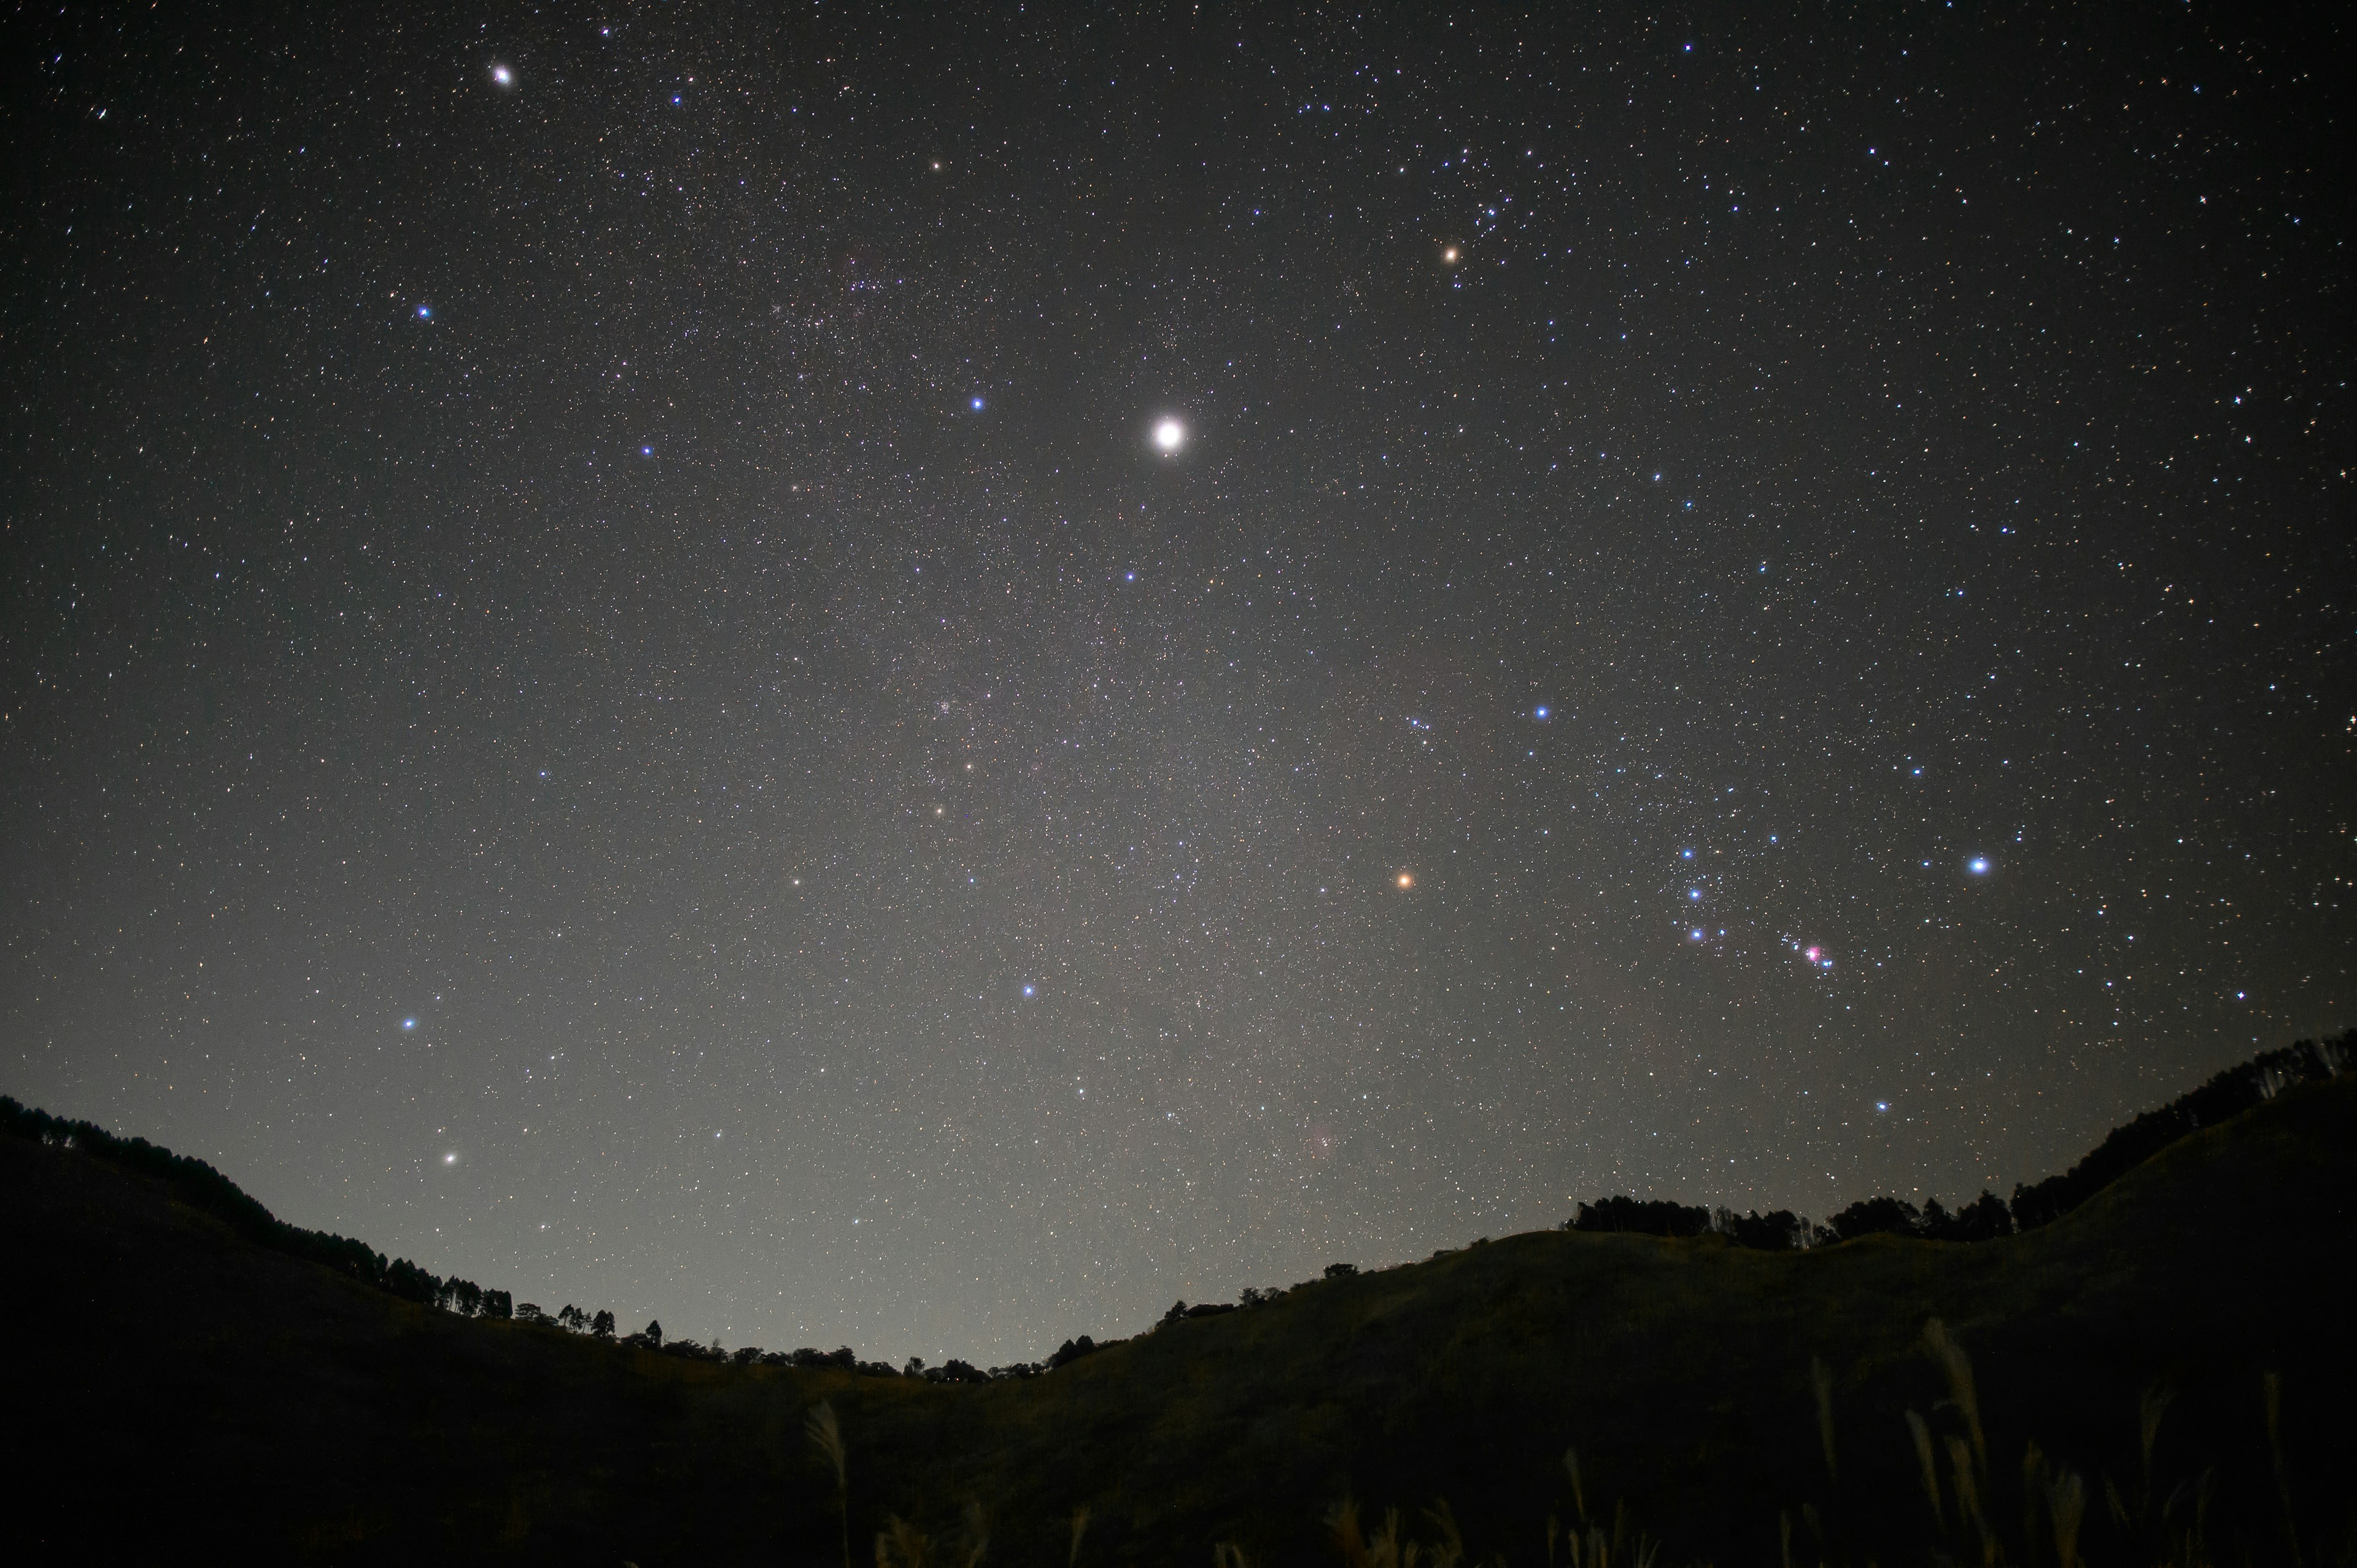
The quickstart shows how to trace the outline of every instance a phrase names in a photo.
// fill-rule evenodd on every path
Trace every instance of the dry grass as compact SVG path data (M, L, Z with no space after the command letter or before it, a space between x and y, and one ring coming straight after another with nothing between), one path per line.
M1943 1534L1946 1530L1932 1434L1927 1423L1919 1412L1910 1407L1905 1413L1919 1463L1921 1482L1930 1502L1936 1528Z
M876 1568L931 1568L931 1541L929 1537L913 1524L897 1515L888 1516L886 1527L876 1535L874 1550Z
M2271 1463L2287 1543L2295 1568L2298 1568L2303 1561L2280 1433L2281 1383L2279 1373L2271 1369L2263 1374L2263 1398Z
M850 1568L848 1530L847 1453L835 1413L829 1402L822 1401L811 1409L805 1420L805 1434L811 1443L831 1465L837 1483L841 1543L844 1568Z
M1812 1357L1811 1380L1815 1400L1818 1429L1824 1462L1829 1477L1837 1482L1839 1477L1831 1399L1832 1390L1832 1374L1822 1359Z
M1942 1322L1932 1318L1922 1334L1923 1348L1944 1377L1947 1396L1926 1412L1908 1407L1903 1415L1935 1535L1916 1560L1948 1565L1977 1561L1986 1568L2088 1568L2082 1552L2090 1487L2086 1474L2028 1441L2019 1466L2022 1508L2019 1534L2007 1542L1986 1515L1987 1441L1972 1360ZM2155 1381L2138 1400L2135 1430L2143 1495L2133 1509L2107 1477L2101 1481L2114 1523L2146 1543L2115 1559L2123 1568L2219 1568L2206 1540L2214 1466L2178 1484L2157 1504L2156 1447L2164 1421L2178 1395L2165 1381ZM1381 1531L1368 1535L1357 1499L1345 1496L1323 1520L1344 1568L1458 1568L1469 1557L1463 1530L1445 1499L1421 1511L1423 1539L1402 1539L1400 1510L1387 1509ZM1662 1541L1631 1527L1625 1504L1615 1504L1610 1530L1589 1517L1579 1453L1566 1448L1560 1466L1570 1491L1572 1520L1546 1515L1544 1558L1550 1568L1656 1568ZM1782 1568L1829 1568L1850 1562L1815 1502L1779 1510L1776 1530ZM2304 1568L2306 1555L2295 1531L2282 1429L2281 1378L2270 1372L2263 1380L2265 1423L2288 1563ZM1812 1359L1810 1384L1829 1477L1835 1476L1829 1372L1822 1359ZM1243 1552L1233 1541L1214 1549L1214 1568L1245 1568ZM2357 1552L2342 1552L2336 1562L2357 1563ZM1497 1568L1508 1564L1503 1553L1488 1560Z

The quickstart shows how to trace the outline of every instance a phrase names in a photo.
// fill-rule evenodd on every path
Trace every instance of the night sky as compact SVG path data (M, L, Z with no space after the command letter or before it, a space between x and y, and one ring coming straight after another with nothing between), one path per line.
M1955 7L1921 3L1790 12L1084 7L46 5L0 21L0 1090L209 1159L282 1215L515 1294L736 1344L999 1362L1148 1326L1164 1307L1549 1225L1609 1192L1824 1214L1877 1190L1953 1201L2061 1169L2112 1124L2257 1051L2357 1022L2349 160L2338 15L2229 6Z

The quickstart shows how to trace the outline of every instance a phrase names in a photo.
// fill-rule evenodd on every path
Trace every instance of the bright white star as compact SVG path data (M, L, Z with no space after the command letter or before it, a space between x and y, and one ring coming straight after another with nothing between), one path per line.
M1153 433L1154 443L1158 449L1167 454L1177 452L1185 443L1187 433L1184 424L1176 418L1165 418L1157 424Z

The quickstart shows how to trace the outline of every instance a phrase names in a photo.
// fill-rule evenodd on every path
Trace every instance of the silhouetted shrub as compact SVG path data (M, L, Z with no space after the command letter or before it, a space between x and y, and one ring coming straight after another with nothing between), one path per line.
M1066 1339L1051 1356L1047 1364L1050 1369L1059 1369L1095 1351L1099 1348L1091 1337L1084 1335L1075 1339Z
M1361 1272L1355 1263L1346 1262L1338 1262L1327 1266L1323 1272L1323 1277L1329 1280L1340 1278L1355 1277Z
M590 1332L595 1337L609 1340L613 1338L618 1328L614 1316L610 1311L602 1310L596 1314L590 1326Z
M1167 1326L1185 1319L1189 1311L1188 1304L1180 1300L1174 1303L1173 1306L1165 1313L1159 1322L1158 1326Z
M658 1348L662 1345L664 1337L663 1331L658 1320L651 1320L650 1324L636 1337L641 1338Z
M1665 1237L1690 1237L1703 1235L1710 1227L1709 1210L1663 1200L1640 1200L1618 1195L1593 1204L1581 1203L1563 1229L1591 1233L1634 1233Z
M749 1367L760 1361L763 1357L763 1353L759 1347L743 1347L735 1351L729 1358L733 1364L739 1367Z

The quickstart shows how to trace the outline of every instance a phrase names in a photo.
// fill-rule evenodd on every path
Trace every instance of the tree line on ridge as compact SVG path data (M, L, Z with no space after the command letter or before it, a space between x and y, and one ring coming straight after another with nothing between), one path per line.
M2017 1187L2009 1203L1989 1192L1953 1211L1932 1199L1921 1208L1888 1195L1858 1200L1821 1223L1786 1209L1761 1214L1619 1196L1580 1205L1562 1230L1674 1237L1724 1236L1736 1245L1767 1251L1803 1250L1888 1233L1942 1242L1986 1241L2052 1223L2177 1140L2251 1109L2295 1084L2337 1077L2357 1061L2357 1029L2328 1040L2298 1042L2221 1072L2195 1090L2115 1129L2090 1154L2062 1174ZM1041 1376L1118 1341L1070 1338L1045 1360L982 1369L954 1358L938 1368L912 1356L903 1367L860 1359L852 1349L772 1351L666 1338L659 1322L622 1337L611 1311L587 1313L569 1304L553 1315L468 1280L439 1277L407 1259L389 1260L360 1240L286 1224L210 1165L135 1137L123 1138L88 1122L63 1120L0 1094L0 1134L72 1149L162 1181L185 1203L222 1221L242 1238L274 1251L318 1263L401 1300L467 1317L514 1321L661 1354L738 1366L831 1367L861 1374L963 1383ZM1274 1303L1290 1291L1247 1288L1234 1304L1174 1304L1157 1327ZM1359 1273L1356 1265L1338 1262L1296 1290Z

